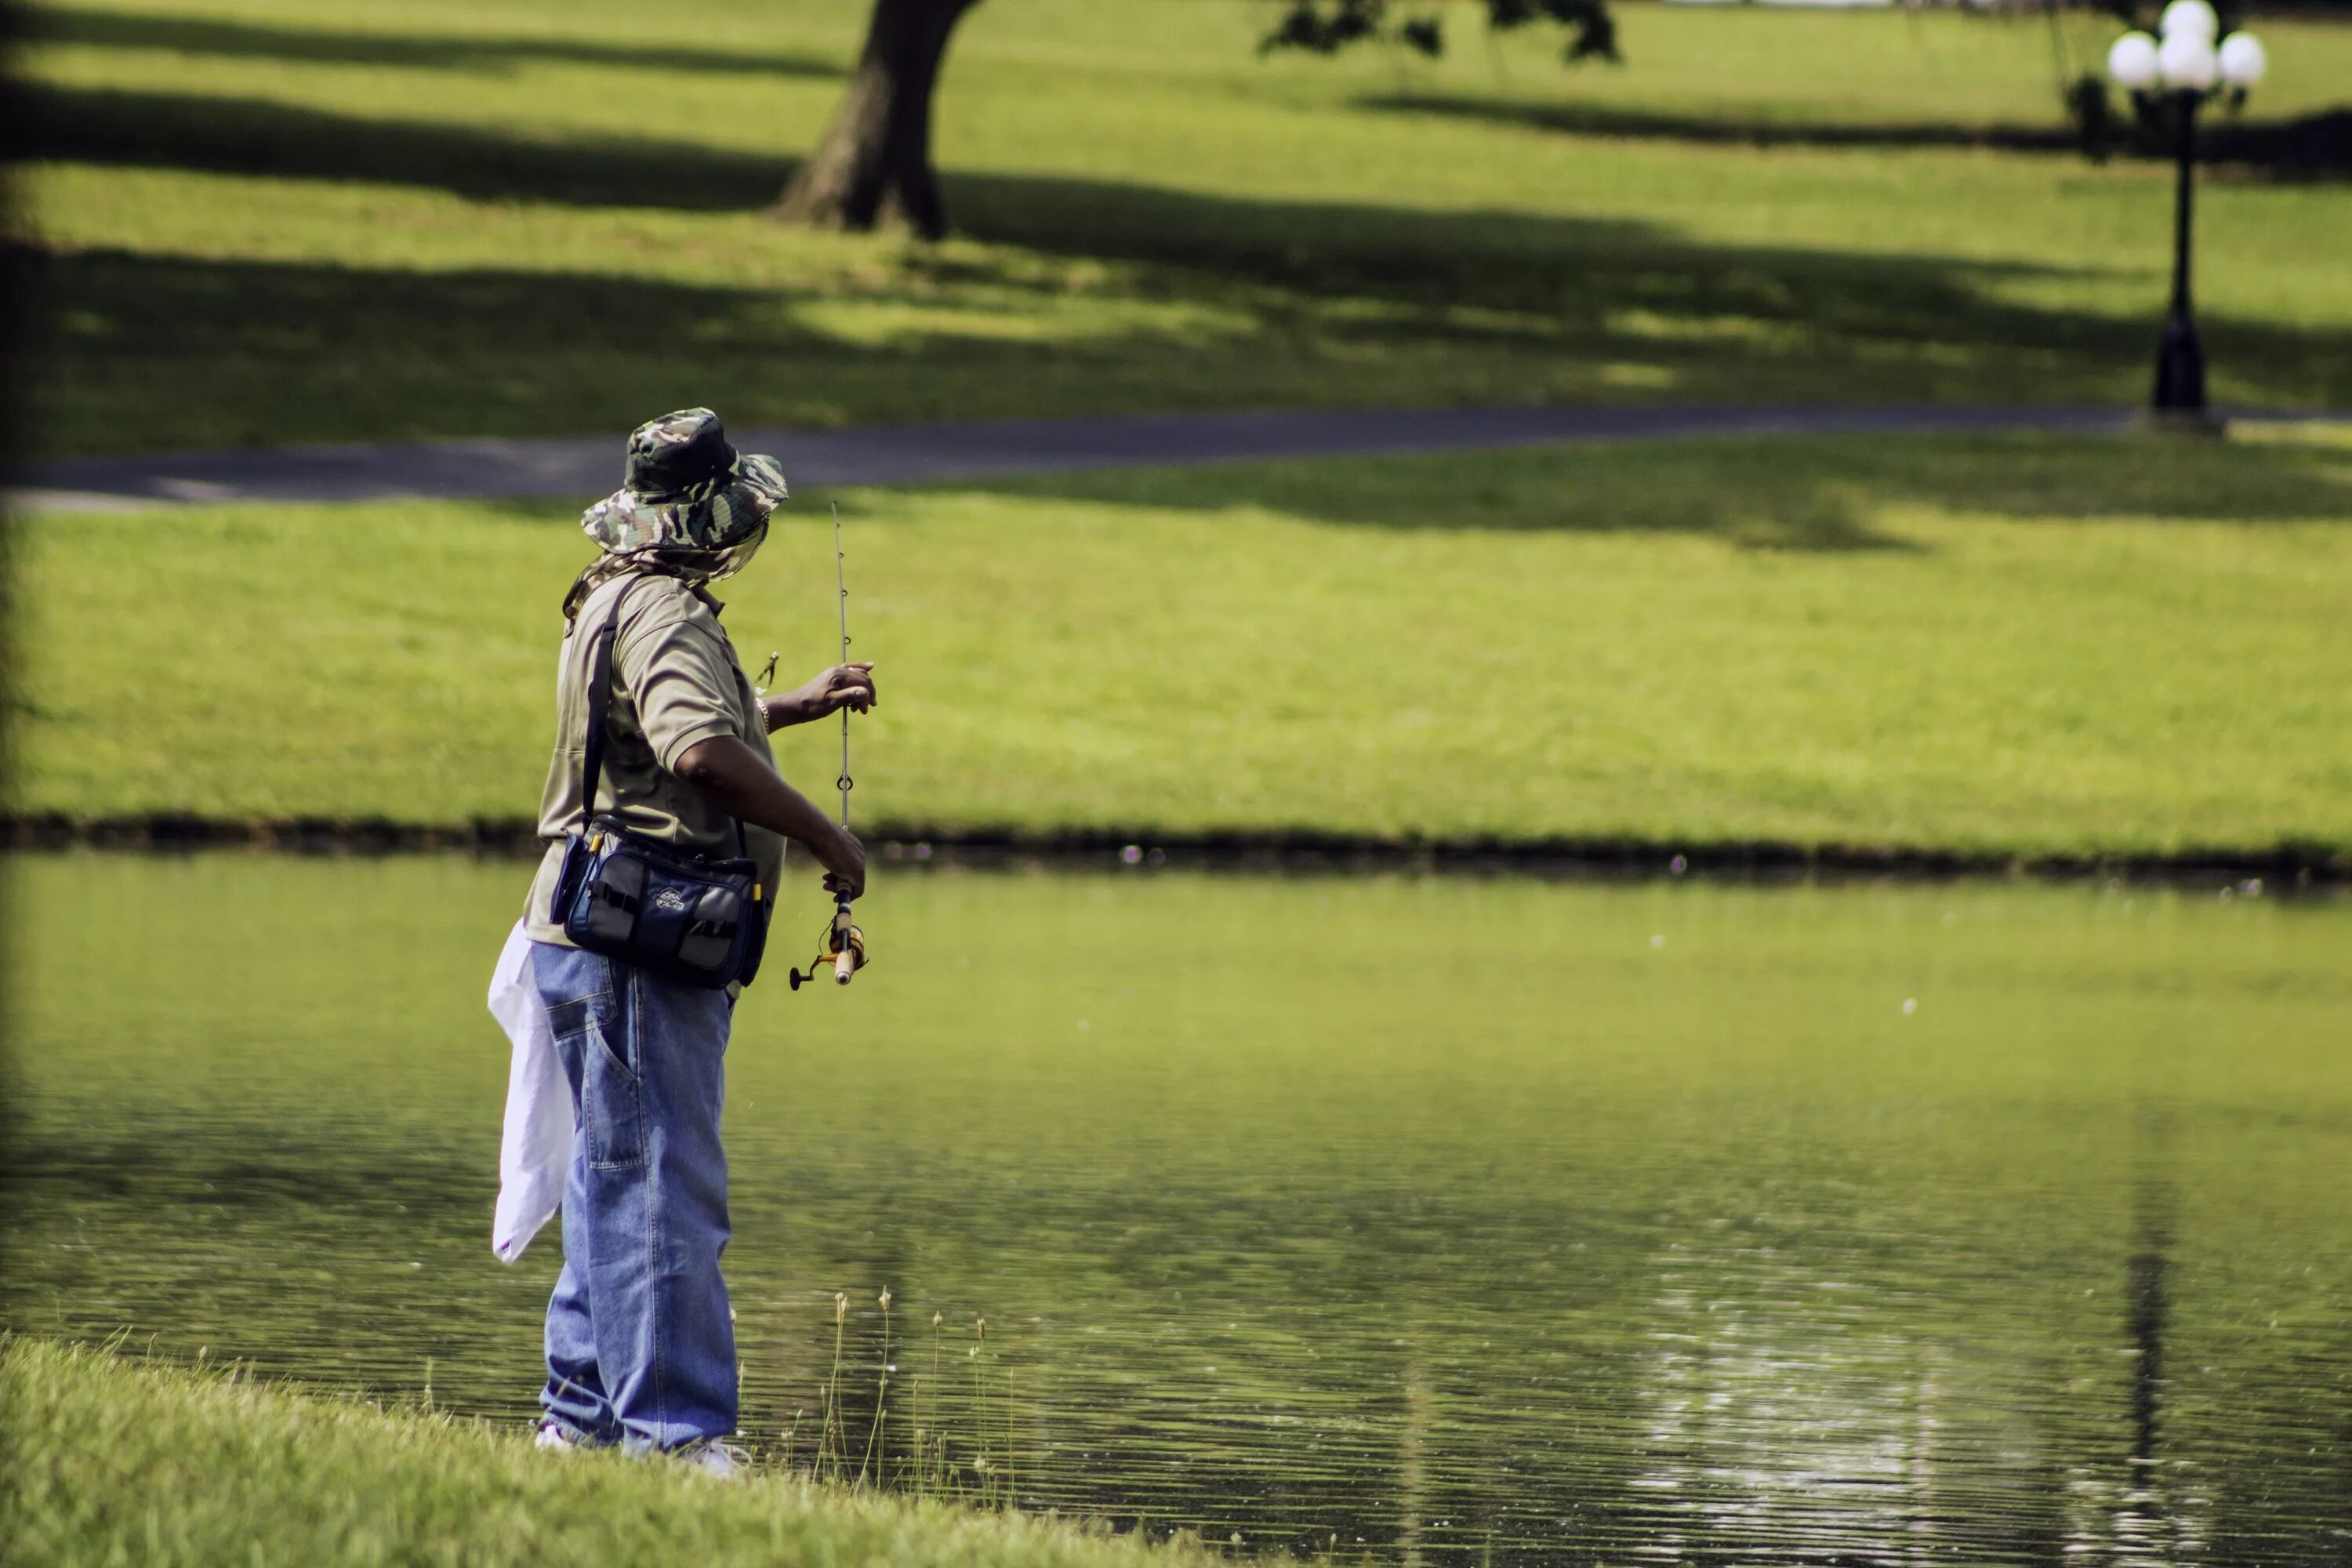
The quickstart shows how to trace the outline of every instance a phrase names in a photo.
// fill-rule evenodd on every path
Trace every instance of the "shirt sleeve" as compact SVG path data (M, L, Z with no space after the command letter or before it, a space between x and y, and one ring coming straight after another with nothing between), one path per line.
M718 735L741 736L737 711L733 659L727 646L691 604L664 603L651 605L616 635L614 657L617 679L634 697L640 727L661 766L675 773L678 758L697 742Z

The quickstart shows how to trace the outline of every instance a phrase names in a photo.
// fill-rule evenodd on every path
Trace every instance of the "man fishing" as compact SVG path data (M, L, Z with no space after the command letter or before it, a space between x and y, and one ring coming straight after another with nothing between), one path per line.
M737 454L714 413L697 407L648 422L629 437L624 488L583 514L582 528L601 549L564 596L556 740L539 819L545 853L490 998L515 1039L496 1249L510 1262L560 1200L564 1262L547 1310L541 1446L668 1453L722 1474L733 1471L739 1382L730 1310L719 1263L730 1235L721 1119L723 1058L740 979L755 967L789 839L824 867L824 887L845 906L863 891L866 861L859 841L779 775L768 732L876 702L872 665L841 663L786 694L759 696L732 647L709 586L742 570L761 546L787 484L772 457Z

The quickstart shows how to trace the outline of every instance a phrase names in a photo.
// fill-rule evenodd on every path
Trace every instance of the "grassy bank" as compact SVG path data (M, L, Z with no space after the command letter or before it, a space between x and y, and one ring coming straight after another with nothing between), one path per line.
M2352 846L2352 692L2341 679L2352 569L2352 451L2320 434L2296 445L2008 437L1732 441L1088 476L845 496L856 649L879 662L884 704L859 730L858 818L901 830L1318 831L1390 837L1831 843L2033 855ZM35 518L22 525L15 811L87 818L179 811L222 818L520 819L534 812L546 760L556 602L587 546L555 507L404 505ZM728 621L749 667L781 648L787 673L832 657L830 541L810 525L782 528L730 595ZM786 772L821 791L837 772L829 731L782 736Z
M1045 1521L853 1494L774 1476L730 1486L653 1462L534 1452L526 1435L410 1409L392 1409L17 1339L0 1351L0 1405L7 1414L11 1461L0 1469L0 1507L13 1563L27 1568L128 1561L150 1565L443 1563L543 1565L644 1563L978 1564L1043 1568L1226 1561L1208 1552L1149 1547Z
M154 0L39 6L18 65L36 142L20 181L46 321L32 435L45 455L361 438L623 430L657 409L709 401L743 424L1269 405L1720 399L2137 399L2164 299L2170 183L2158 164L2088 164L2063 146L2051 32L2042 18L1622 9L1625 67L1563 72L1543 36L1487 47L1465 16L1446 60L1256 58L1266 11L1244 0L1103 5L1081 0L989 0L960 33L939 105L939 145L960 238L940 248L782 229L763 213L839 98L863 0L722 0L698 8L691 40L646 37L640 8L612 0L419 0L391 16L306 0ZM2352 288L2336 186L2221 174L2200 197L2199 296L2217 398L2300 405L2352 402ZM2352 29L2266 20L2275 66L2253 112L2291 119L2343 100ZM2059 50L2079 69L2103 51L2112 25L2088 14L2060 23Z

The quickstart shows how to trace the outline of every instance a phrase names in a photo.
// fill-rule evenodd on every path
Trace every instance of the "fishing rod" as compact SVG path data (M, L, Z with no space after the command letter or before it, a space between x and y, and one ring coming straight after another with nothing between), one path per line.
M814 979L824 964L830 963L836 984L847 985L856 969L866 963L866 948L862 931L851 921L851 900L845 895L837 900L835 913L821 940L822 950L805 973L796 968L789 973L790 988L795 992L805 983ZM845 570L837 504L832 504L839 625L840 663L848 664L851 641L847 625ZM849 827L849 793L854 786L850 761L850 710L845 702L841 709L841 761L837 786L839 792L841 824L845 833Z

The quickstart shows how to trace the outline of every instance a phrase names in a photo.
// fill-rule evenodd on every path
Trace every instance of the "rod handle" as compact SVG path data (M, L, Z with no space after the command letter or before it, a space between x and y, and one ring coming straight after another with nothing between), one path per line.
M851 936L853 929L849 904L845 902L836 905L833 934L833 945L835 951L834 974L837 984L848 984L857 965L857 960Z

